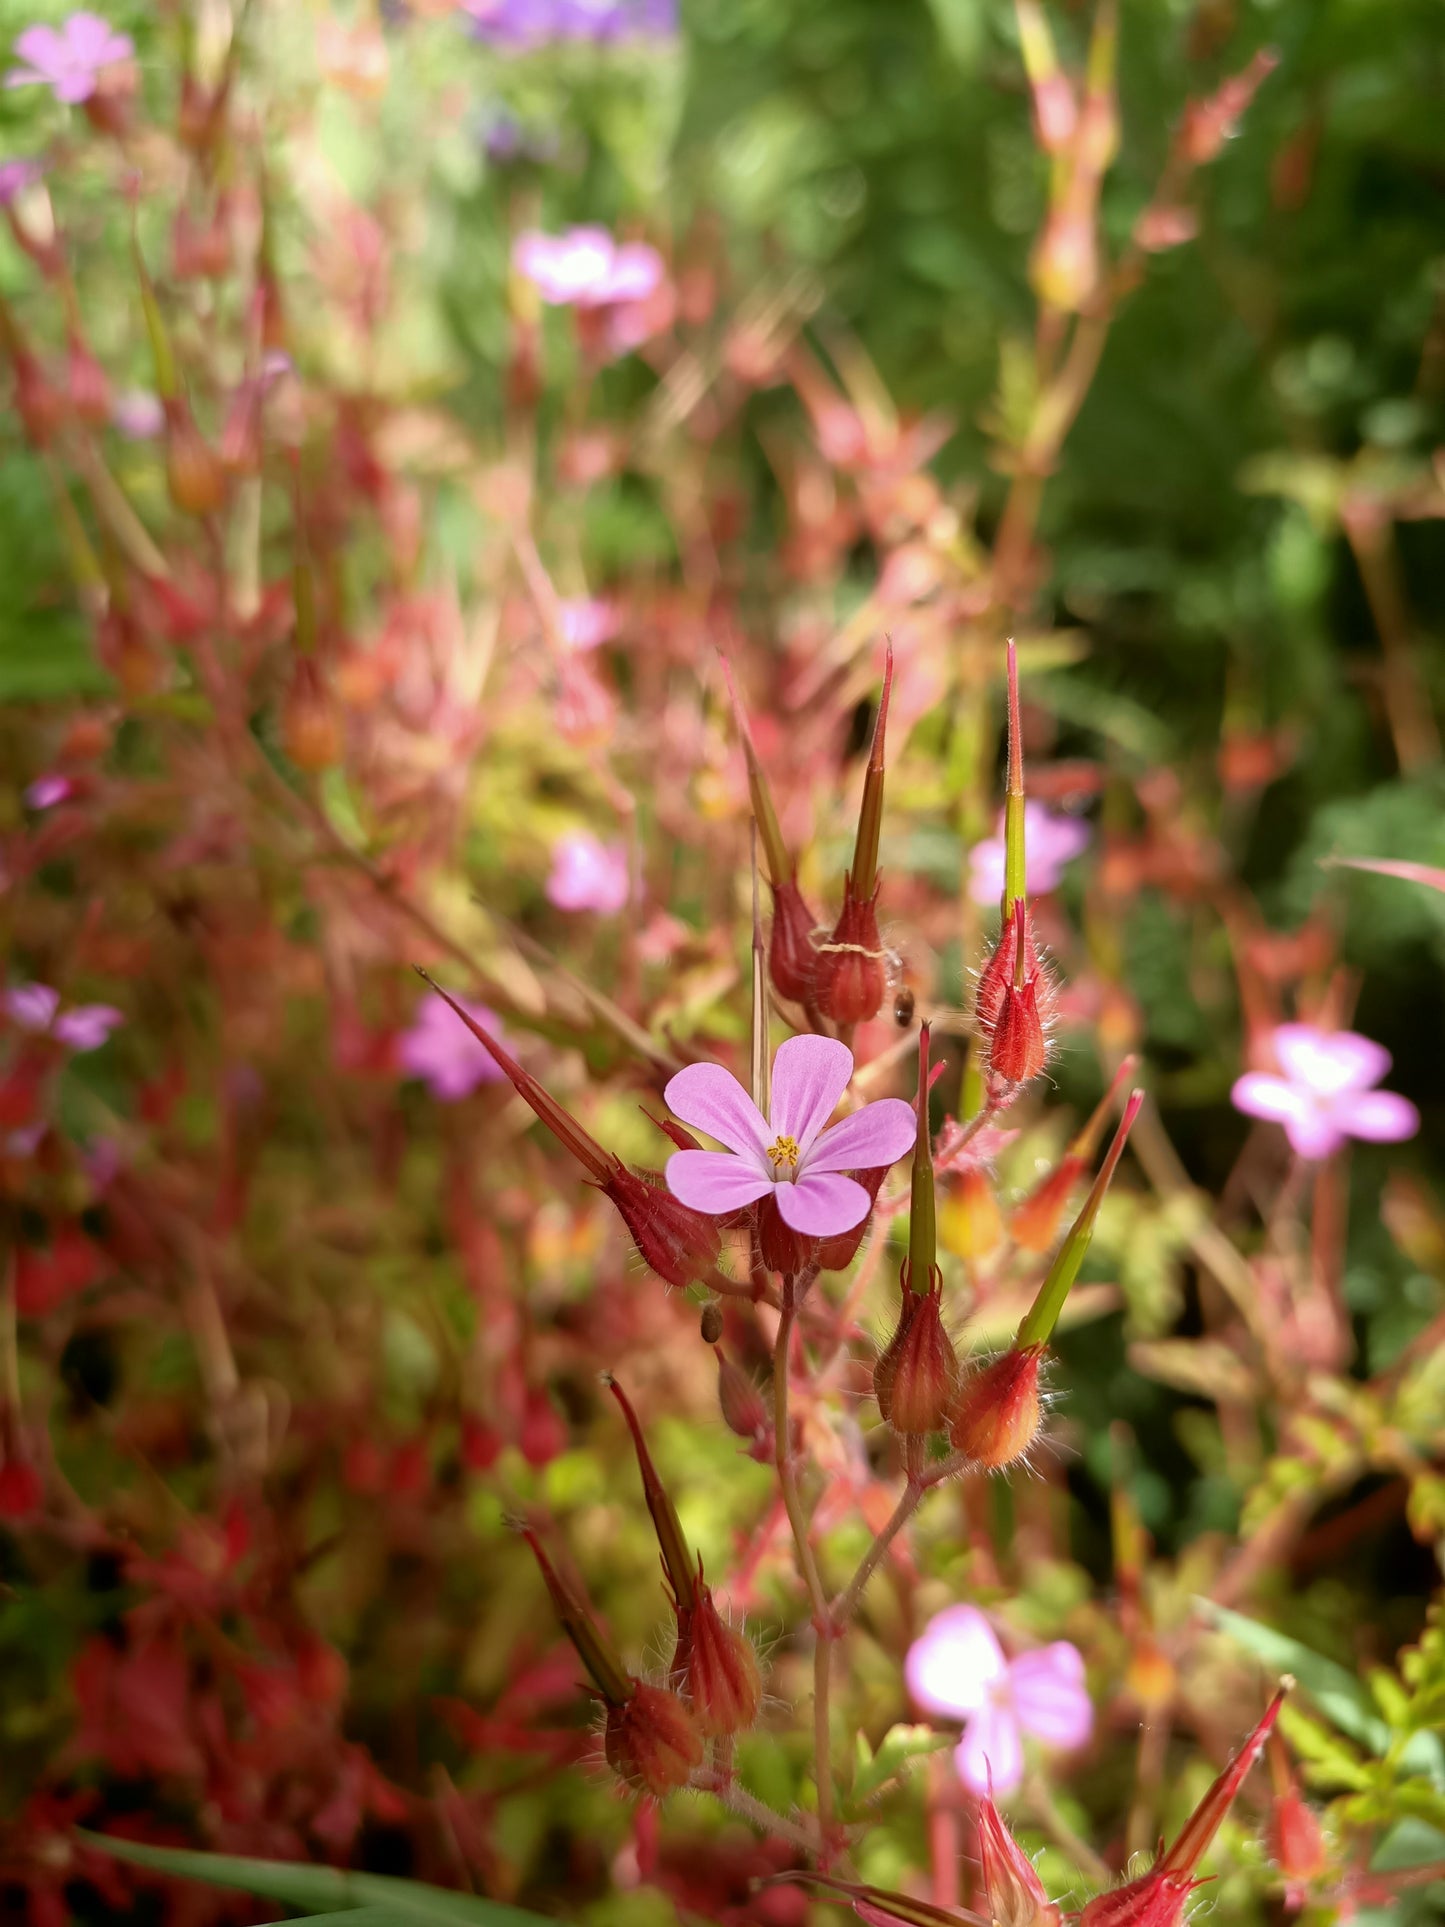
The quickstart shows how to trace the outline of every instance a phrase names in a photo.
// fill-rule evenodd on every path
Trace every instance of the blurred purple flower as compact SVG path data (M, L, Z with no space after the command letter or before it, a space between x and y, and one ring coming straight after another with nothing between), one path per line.
M1029 895L1043 894L1057 887L1065 865L1086 847L1092 836L1090 825L1080 819L1050 811L1043 805L1025 802L1026 880ZM1003 891L1005 872L1004 817L1000 812L994 836L977 843L969 853L969 892L973 901L982 904L998 903Z
M604 600L593 598L575 598L562 601L559 607L559 623L562 641L573 652L589 652L615 637L620 625L618 613L613 605Z
M531 129L504 109L495 109L481 116L479 131L482 147L487 156L495 162L503 164L522 161L545 162L555 159L560 147L560 141L556 131Z
M557 236L531 229L517 237L512 250L513 268L536 287L546 303L591 308L643 300L655 292L664 278L664 265L657 251L645 243L618 244L607 230L597 226L579 226Z
M9 988L0 997L0 1006L18 1028L37 1035L49 1034L73 1052L82 1053L98 1049L124 1020L123 1012L113 1006L97 1004L75 1006L61 1013L59 993L52 987L38 982Z
M0 163L0 207L8 207L16 196L42 177L44 170L40 162L30 158L16 158Z
M614 42L637 37L665 37L675 33L677 24L676 0L464 0L464 10L470 17L474 35L495 45L527 50L554 41Z
M37 84L50 86L59 102L79 105L95 93L103 70L132 58L135 48L129 36L115 31L105 19L86 10L71 15L59 29L47 24L31 25L17 36L12 51L23 64L6 74L7 87Z
M553 847L551 871L546 884L546 896L557 908L570 911L589 910L611 915L624 907L632 894L626 853L621 845L606 845L588 831L574 831L565 833Z
M1318 1159L1329 1155L1350 1137L1393 1143L1414 1136L1421 1121L1415 1105L1396 1093L1373 1089L1391 1067L1391 1056L1383 1047L1360 1034L1347 1031L1327 1032L1305 1024L1284 1024L1270 1032L1269 1044L1281 1074L1249 1072L1237 1079L1231 1094L1234 1107L1248 1115L1282 1124L1292 1148L1301 1158Z
M1084 1662L1076 1646L1064 1641L1007 1660L987 1616L971 1605L957 1605L937 1614L910 1648L904 1669L913 1700L929 1711L962 1719L966 1725L954 1759L961 1782L978 1796L1006 1794L1023 1780L1023 1737L1026 1733L1048 1745L1070 1750L1083 1744L1093 1731L1093 1708L1084 1683Z
M737 1079L719 1065L694 1064L675 1075L666 1086L665 1099L673 1114L726 1145L727 1151L683 1150L669 1159L665 1174L668 1187L683 1204L708 1215L725 1216L771 1194L784 1223L803 1236L828 1237L854 1229L871 1210L871 1194L847 1172L884 1169L909 1150L917 1135L914 1107L900 1099L879 1099L825 1129L852 1076L853 1053L838 1040L805 1034L785 1040L774 1056L770 1116L766 1121Z
M72 779L59 773L49 773L36 778L24 791L23 801L30 809L38 812L47 810L63 802L74 793L75 785Z
M397 1038L397 1059L402 1071L425 1082L438 1101L453 1102L469 1096L480 1084L499 1081L504 1074L482 1044L457 1019L453 1011L436 992L429 992L418 1005L413 1026ZM496 1036L503 1034L500 1022L488 1006L460 998L456 1000L469 1015Z
M112 406L111 417L114 426L125 439L136 441L155 439L161 434L165 420L164 407L159 397L149 391L136 389L126 391L117 396Z

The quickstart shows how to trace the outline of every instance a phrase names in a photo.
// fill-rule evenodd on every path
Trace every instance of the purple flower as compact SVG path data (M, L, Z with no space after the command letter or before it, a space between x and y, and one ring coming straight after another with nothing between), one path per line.
M397 1059L404 1072L425 1082L438 1101L455 1102L471 1094L480 1084L502 1080L503 1072L481 1043L458 1020L445 1001L436 992L430 992L420 1001L413 1026L397 1038ZM493 1034L500 1036L503 1028L495 1014L485 1005L460 998L456 999L469 1015Z
M854 1229L871 1209L870 1193L846 1172L885 1169L911 1148L918 1128L913 1107L900 1099L880 1099L825 1129L852 1076L853 1054L841 1041L803 1034L783 1042L773 1059L771 1115L766 1121L738 1081L719 1065L699 1064L686 1067L667 1084L665 1098L673 1114L729 1147L723 1152L685 1150L671 1157L665 1170L667 1185L680 1202L708 1215L726 1216L772 1194L784 1223L803 1236L828 1237Z
M24 791L23 801L30 809L39 812L47 810L63 802L73 794L75 785L72 779L59 773L49 773L36 778Z
M29 158L16 158L0 163L0 207L8 207L18 195L41 178L44 170L40 162Z
M909 1650L904 1672L913 1699L926 1710L962 1719L966 1724L954 1758L961 1782L978 1796L1004 1794L1018 1787L1023 1777L1023 1737L1026 1733L1050 1746L1069 1749L1083 1745L1093 1730L1093 1708L1084 1684L1084 1662L1076 1646L1060 1641L1008 1661L986 1616L972 1605L956 1605L935 1616Z
M151 440L159 436L164 426L165 417L163 404L158 396L147 390L128 390L117 396L113 402L111 416L113 424L122 436L131 441Z
M562 601L559 606L559 622L562 642L573 652L591 651L615 637L620 626L618 613L611 603L593 598L575 598Z
M50 86L59 102L78 105L96 93L102 70L130 59L135 49L129 36L115 31L106 20L88 10L72 14L59 29L45 24L29 26L17 37L12 51L23 64L6 75L7 87L36 84Z
M598 226L582 226L554 236L533 229L517 236L511 256L515 270L536 287L545 303L590 308L643 300L655 292L664 278L664 265L657 251L645 243L618 244L608 231Z
M124 1020L123 1013L115 1007L102 1004L79 1005L61 1014L59 992L41 982L11 987L0 996L0 1006L18 1028L37 1035L49 1034L73 1052L82 1053L98 1049Z
M1382 1046L1359 1034L1347 1031L1327 1032L1305 1024L1285 1024L1271 1031L1269 1043L1281 1075L1251 1071L1238 1078L1231 1093L1233 1105L1244 1114L1282 1124L1292 1148L1301 1158L1318 1159L1329 1155L1350 1137L1393 1143L1415 1135L1421 1121L1415 1105L1396 1093L1373 1089L1390 1068L1391 1056Z
M564 834L553 848L552 867L546 886L546 896L558 908L570 911L589 910L611 915L624 907L632 894L626 853L621 845L605 845L591 832L575 831Z
M1091 839L1091 827L1080 819L1052 812L1042 805L1026 801L1024 810L1026 849L1026 882L1029 895L1043 894L1058 886L1064 866L1084 849ZM1001 897L1005 878L1004 817L1000 812L995 835L976 844L970 852L969 892L973 901L983 904L997 903Z
M524 49L555 41L607 42L642 36L665 36L676 32L676 0L463 0L464 10L471 18L474 35L495 45Z

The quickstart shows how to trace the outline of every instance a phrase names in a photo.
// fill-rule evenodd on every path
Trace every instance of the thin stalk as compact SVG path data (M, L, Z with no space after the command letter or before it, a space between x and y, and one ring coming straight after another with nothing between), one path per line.
M815 1773L820 1831L826 1837L833 1824L833 1813L829 1708L832 1631L828 1604L808 1535L808 1525L792 1470L789 1416L789 1357L797 1307L796 1281L790 1277L785 1283L774 1357L773 1381L775 1441L775 1462L782 1496L792 1530L799 1570L810 1599L816 1636L814 1678Z
M811 1856L817 1853L818 1843L808 1831L781 1815L741 1787L731 1778L716 1772L706 1771L693 1779L691 1784L696 1790L712 1794L735 1813L751 1822L762 1830L791 1844L798 1850Z

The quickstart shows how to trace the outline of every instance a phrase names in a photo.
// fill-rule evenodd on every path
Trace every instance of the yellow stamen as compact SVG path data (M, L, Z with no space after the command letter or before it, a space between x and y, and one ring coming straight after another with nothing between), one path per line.
M780 1171L784 1165L795 1171L800 1161L800 1150L796 1139L790 1136L780 1135L766 1151L766 1155L773 1164L775 1171Z

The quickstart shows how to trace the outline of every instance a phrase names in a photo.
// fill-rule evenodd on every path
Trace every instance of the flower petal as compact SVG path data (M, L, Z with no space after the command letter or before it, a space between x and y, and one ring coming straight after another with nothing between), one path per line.
M1095 1712L1084 1683L1084 1662L1077 1648L1068 1642L1057 1642L1042 1649L1023 1654L1010 1663L1009 1671L1013 1705L1020 1725L1027 1732L1048 1745L1064 1748L1080 1747L1091 1735Z
M49 1030L59 1007L59 993L53 987L40 983L29 983L6 990L0 998L0 1004L13 1022L26 1031L43 1033Z
M791 1229L805 1236L828 1237L851 1230L861 1223L871 1208L872 1201L868 1192L852 1178L832 1173L816 1173L810 1171L794 1182L783 1182L776 1187L775 1200L780 1215Z
M1371 1091L1339 1100L1334 1109L1334 1120L1352 1136L1372 1141L1389 1142L1401 1141L1415 1135L1420 1125L1420 1115L1414 1103L1396 1093L1385 1091Z
M960 1779L969 1790L981 1797L1007 1794L1016 1789L1023 1779L1023 1755L1020 1729L1010 1707L989 1703L970 1719L953 1757Z
M82 1053L97 1049L105 1043L112 1032L124 1022L124 1014L116 1007L104 1004L77 1006L59 1016L53 1023L53 1035L74 1052Z
M1231 1101L1236 1109L1247 1115L1270 1121L1282 1123L1300 1116L1309 1108L1308 1099L1296 1086L1271 1073L1251 1072L1238 1077L1231 1091Z
M905 1678L913 1700L928 1711L964 1718L975 1713L988 1702L990 1688L1003 1678L1008 1668L998 1641L986 1616L977 1608L963 1603L938 1612L910 1648L905 1663Z
M718 1064L694 1064L677 1073L665 1087L664 1099L676 1117L708 1134L748 1161L771 1183L774 1175L764 1155L771 1140L767 1123L737 1079Z
M1391 1066L1391 1055L1380 1045L1362 1035L1347 1031L1327 1032L1305 1024L1288 1024L1277 1027L1269 1039L1284 1076L1291 1082L1327 1097L1349 1090L1364 1090L1378 1083Z
M837 1106L853 1073L853 1053L840 1041L806 1033L786 1040L779 1048L774 1059L772 1077L771 1126L777 1134L794 1137L803 1153L807 1152Z
M774 1188L773 1180L757 1171L749 1161L730 1153L686 1150L671 1156L665 1168L666 1183L673 1196L692 1209L711 1216L724 1216L749 1205ZM779 1191L793 1186L778 1186Z
M912 1106L901 1099L882 1099L869 1104L823 1132L802 1161L801 1170L810 1173L882 1169L890 1165L912 1148L917 1135L917 1119Z

